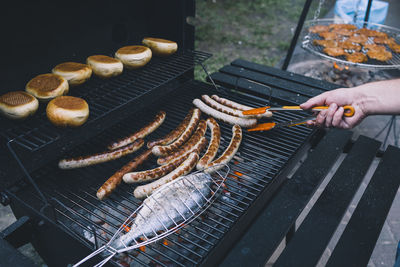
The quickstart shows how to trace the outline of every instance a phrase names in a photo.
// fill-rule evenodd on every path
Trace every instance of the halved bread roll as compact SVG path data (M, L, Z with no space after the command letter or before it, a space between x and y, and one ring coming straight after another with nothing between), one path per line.
M41 101L48 101L54 98L68 93L69 87L67 80L63 77L59 75L50 73L48 74L42 74L35 77L28 82L26 86L26 91L31 94L37 98Z
M173 54L177 51L178 47L177 43L172 41L159 38L145 37L142 41L143 44L147 46L152 50L153 54L160 56L167 56Z
M150 60L152 56L152 54L151 50L147 47L138 45L133 45L135 46L126 46L119 49L117 51L115 54L115 57L121 60L125 67L133 69L137 68L142 67L147 64Z
M66 126L76 127L80 126L86 122L88 118L89 114L89 107L87 103L84 99L76 97L70 96L61 96L54 99L49 102L46 109L46 113L48 118L54 125L62 127L68 127Z
M123 69L123 65L121 61L118 59L103 55L94 55L88 57L86 62L92 69L94 74L102 78L107 78L116 76L122 73Z
M67 62L56 65L52 70L53 73L62 76L68 81L69 85L73 86L82 84L90 78L92 73L92 70L88 65L80 63L72 62Z
M9 92L0 96L0 112L9 118L14 119L22 119L27 117L35 113L38 108L39 104L38 100L32 95L22 91L17 91L13 92Z

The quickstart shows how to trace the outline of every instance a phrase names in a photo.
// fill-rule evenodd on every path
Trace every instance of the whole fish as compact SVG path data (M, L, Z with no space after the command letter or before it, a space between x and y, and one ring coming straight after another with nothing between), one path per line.
M168 183L162 186L154 192L151 196L144 200L142 208L138 211L129 231L129 232L119 237L112 242L110 246L117 250L130 246L132 242L140 237L146 240L157 235L160 231L164 232L180 223L187 220L203 207L206 201L211 198L211 185L212 179L210 175L205 173L193 173L173 183Z

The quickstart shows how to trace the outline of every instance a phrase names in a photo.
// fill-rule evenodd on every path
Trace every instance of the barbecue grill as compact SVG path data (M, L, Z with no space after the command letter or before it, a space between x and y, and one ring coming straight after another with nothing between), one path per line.
M154 57L143 69L124 71L123 75L107 80L92 78L83 85L72 89L70 94L84 98L90 105L90 117L85 125L77 129L58 129L47 121L43 105L33 117L21 122L0 119L1 200L4 205L10 204L18 220L7 240L17 247L30 241L49 266L57 266L75 263L105 243L142 202L132 196L133 185L121 184L107 200L99 201L94 193L105 180L129 160L131 156L98 165L67 171L58 169L57 163L60 158L102 152L107 144L140 128L160 110L167 111L166 121L148 139L155 139L165 135L178 125L192 105L192 100L204 94L216 94L250 106L296 104L336 86L302 76L270 68L266 76L264 66L238 60L211 76L219 85L193 80L193 69L196 64L202 64L211 54L194 50L194 28L185 21L188 16L194 16L194 1L178 0L173 1L125 1L123 9L119 3L97 1L81 3L70 1L65 9L57 8L55 2L43 2L32 4L13 3L2 22L19 21L7 28L11 42L4 42L6 54L2 66L1 90L20 89L28 79L37 74L47 72L56 64L66 60L82 61L91 54L99 53L111 55L118 48L127 44L138 43L142 37L149 35L178 41L179 50L175 55L163 58ZM124 266L130 263L140 266L186 266L201 265L208 266L218 264L283 182L297 161L311 145L318 141L323 133L303 126L276 130L266 133L250 133L245 131L240 149L229 165L230 169L220 197L200 216L177 232L155 243L115 258L109 263L115 266ZM306 112L274 114L274 121L280 122L304 117ZM221 122L221 150L229 144L231 126ZM154 160L145 163L140 169L153 168L156 164ZM42 29L38 34L41 38L30 39L38 29ZM26 23L28 15L39 18ZM22 47L27 49L21 54L13 54ZM101 16L101 22L88 24L83 21L96 21ZM71 14L77 14L71 22ZM100 256L92 262L100 262ZM83 24L84 28L73 28Z

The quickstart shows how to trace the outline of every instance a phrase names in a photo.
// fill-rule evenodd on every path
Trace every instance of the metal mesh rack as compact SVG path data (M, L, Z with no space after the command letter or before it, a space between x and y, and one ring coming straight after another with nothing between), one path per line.
M271 183L311 135L313 130L302 125L294 128L280 129L263 133L251 133L244 131L243 141L238 152L229 165L231 170L227 178L222 194L209 209L194 221L177 232L158 242L114 259L114 264L120 266L127 262L141 266L193 266L203 263L209 253L224 237L231 228L245 213L247 209L262 192L269 189ZM95 195L98 188L104 181L130 159L142 151L138 151L134 155L111 162L80 169L67 171L59 170L55 162L31 174L45 195L55 207L57 223L75 236L93 250L105 242L121 225L126 217L140 205L140 201L132 196L134 185L121 184L113 194L105 201L99 201ZM147 140L155 139L163 136L178 125L192 105L192 100L204 93L211 94L216 92L212 86L191 80L158 104L143 110L134 115L141 117L140 122L131 117L104 132L92 140L69 151L66 156L73 156L102 151L109 142L140 128L144 121L150 121L159 110L165 110L168 114L162 126L149 136ZM265 104L265 99L254 96L229 92L221 89L220 95L226 92L230 99L251 106L260 106ZM30 186L18 192L18 196L39 210L43 204L37 193ZM220 123L222 134L220 153L230 142L232 125ZM303 117L305 113L285 113L274 114L274 120L279 122ZM156 164L154 159L144 164L141 169L153 168Z
M345 56L333 57L328 55L323 52L323 46L314 45L312 41L322 39L318 34L314 33L308 32L308 28L315 25L328 25L334 23L350 23L348 22L343 22L332 19L318 19L305 22L304 31L304 35L301 47L307 51L313 54L323 58L338 62L339 63L347 65L355 66L363 68L378 69L395 69L400 68L400 54L393 51L387 46L387 50L392 52L392 59L384 62L369 58L365 63L357 63L351 62L346 60ZM379 24L371 23L366 23L366 27L384 32L388 34L389 36L394 38L397 43L400 43L400 30L396 28L391 27ZM369 37L367 43L373 43L373 38ZM366 55L366 51L363 47L361 51ZM344 50L348 52L353 52L352 50L348 50Z
M202 62L211 56L210 54L196 51L179 52L169 57L153 57L151 61L143 68L135 70L124 70L123 74L119 76L105 80L93 76L89 81L78 87L71 88L69 95L77 96L83 98L88 102L90 110L90 116L83 128L97 123L108 114L118 110L133 101L147 94L156 88L168 83L192 68L197 64ZM14 139L14 143L23 148L31 152L37 151L69 132L81 129L57 129L47 120L45 112L45 104L40 104L41 108L33 117L21 122L10 121L4 118L0 118L0 123L2 127L0 134L8 140Z

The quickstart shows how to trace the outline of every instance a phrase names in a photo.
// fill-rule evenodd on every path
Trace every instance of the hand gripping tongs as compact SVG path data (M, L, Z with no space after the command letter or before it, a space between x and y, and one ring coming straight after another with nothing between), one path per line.
M257 125L253 128L248 129L248 131L265 131L273 129L273 128L290 127L298 125L305 124L307 121L315 119L316 116L310 116L308 117L302 118L280 123L271 122L267 123L262 123ZM289 106L275 107L265 106L267 107L262 107L244 111L243 112L244 115L257 115L262 114L268 111L272 112L281 111L299 111L304 110L297 106ZM344 110L344 117L351 117L354 115L355 111L353 106L345 105L347 106L343 106ZM318 106L311 109L311 110L316 112L328 109L330 106Z

